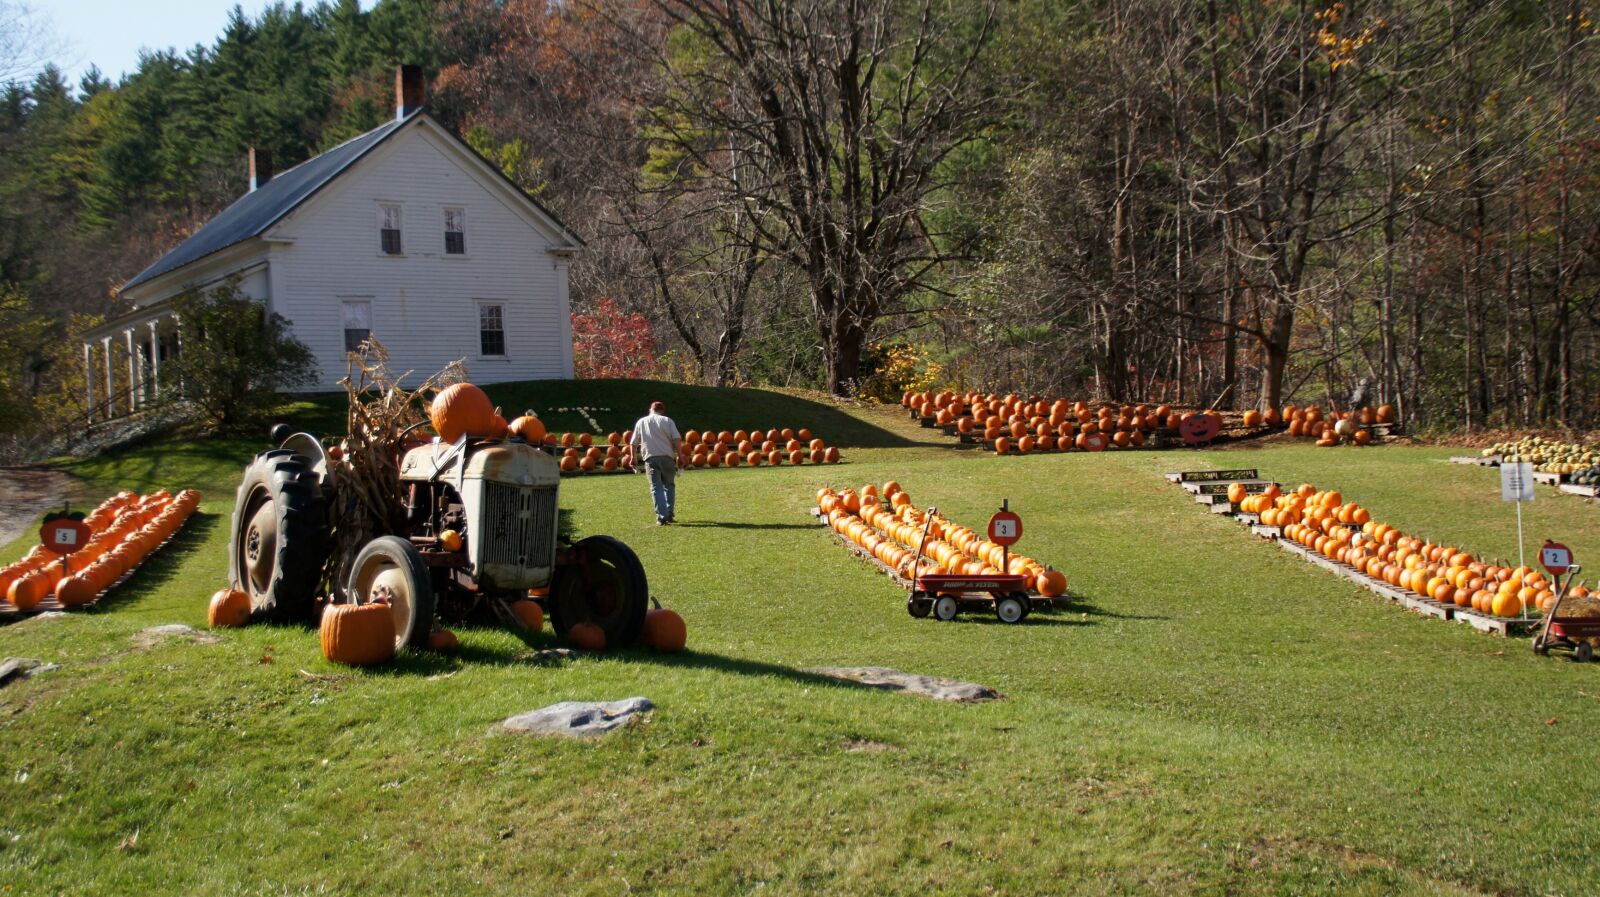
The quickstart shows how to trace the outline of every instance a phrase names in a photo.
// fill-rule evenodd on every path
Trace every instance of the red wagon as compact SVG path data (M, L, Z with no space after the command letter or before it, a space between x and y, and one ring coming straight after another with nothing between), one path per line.
M1600 618L1590 617L1559 616L1560 608L1567 595L1574 577L1582 570L1578 564L1572 564L1555 573L1558 587L1555 600L1550 608L1543 624L1534 637L1533 649L1536 654L1547 655L1552 648L1571 649L1576 662L1589 662L1594 657L1594 649L1589 639L1600 637ZM1565 584L1560 582L1560 573L1565 573L1567 577Z
M913 617L926 617L931 612L935 618L945 621L954 620L962 610L992 611L1001 622L1016 623L1026 618L1033 608L1027 592L1027 578L1020 575L969 576L952 574L927 574L916 578L906 607Z

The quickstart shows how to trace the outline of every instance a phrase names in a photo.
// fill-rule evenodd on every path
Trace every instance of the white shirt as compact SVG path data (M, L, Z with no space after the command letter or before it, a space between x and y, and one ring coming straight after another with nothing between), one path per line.
M664 414L653 411L637 421L633 427L632 443L636 446L642 446L643 450L641 460L662 456L676 458L677 453L672 444L672 440L681 440L681 436L673 420Z

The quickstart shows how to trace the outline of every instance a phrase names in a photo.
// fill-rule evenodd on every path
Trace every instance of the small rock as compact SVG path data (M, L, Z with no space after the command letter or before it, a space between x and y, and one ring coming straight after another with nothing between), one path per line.
M28 622L60 618L68 616L67 612L53 610L41 612L25 619L20 622Z
M578 656L578 652L569 648L552 648L523 652L515 656L517 660L533 663L553 663L573 659Z
M653 704L645 697L634 697L612 702L590 702L568 701L559 703L508 718L499 724L502 730L513 732L579 737L600 735L627 724L653 708Z
M163 640L170 638L180 638L198 644L211 644L221 641L216 635L198 630L183 624L166 624L141 630L132 637L135 645L140 648L151 648Z
M0 688L8 685L15 681L28 678L37 673L51 671L59 668L57 664L49 663L36 659L28 658L8 657L0 661Z
M824 667L809 669L805 672L892 691L901 691L940 700L960 702L975 702L999 699L1003 696L993 689L979 684L941 677L919 675L882 667Z
M890 752L905 753L906 747L863 738L852 738L842 742L841 747L848 752L858 752L875 753Z

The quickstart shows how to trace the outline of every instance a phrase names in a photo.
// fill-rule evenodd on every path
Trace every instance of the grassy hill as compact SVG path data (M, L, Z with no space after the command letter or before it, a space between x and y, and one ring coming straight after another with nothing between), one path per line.
M625 427L652 398L662 398L685 427L807 426L846 448L846 465L687 472L680 482L680 527L655 528L642 476L565 480L562 497L581 533L610 532L637 548L656 594L689 619L691 652L669 658L634 650L549 666L527 657L554 637L465 628L459 657L412 654L379 671L346 670L321 660L314 632L296 627L248 627L211 644L134 645L140 628L169 622L203 625L205 597L221 583L233 479L257 442L166 442L71 466L86 492L199 485L207 499L185 533L96 612L0 627L0 655L48 658L62 668L0 691L0 884L21 893L615 893L1084 894L1580 893L1600 872L1583 819L1600 794L1593 754L1598 667L1532 657L1527 644L1408 614L1203 512L1158 475L1166 469L1256 465L1267 477L1333 486L1409 532L1460 542L1474 551L1515 556L1515 521L1491 471L1445 465L1441 449L1328 450L1297 444L1257 445L1206 453L1142 452L1001 458L953 447L887 409L840 407L796 395L632 383L520 384L490 391L509 411L532 405L557 428L573 427L554 408L593 407L604 429ZM1022 550L1068 571L1078 603L1019 626L910 619L893 583L852 557L806 515L817 487L893 479L916 499L974 526L1005 496L1027 520ZM650 722L591 745L490 735L497 719L560 700L638 696L658 704ZM872 664L984 682L1007 695L994 704L948 705L837 684L804 671L814 666ZM1530 542L1559 535L1583 558L1600 550L1595 506L1545 493L1525 510ZM307 426L337 420L336 406L318 400L293 412Z

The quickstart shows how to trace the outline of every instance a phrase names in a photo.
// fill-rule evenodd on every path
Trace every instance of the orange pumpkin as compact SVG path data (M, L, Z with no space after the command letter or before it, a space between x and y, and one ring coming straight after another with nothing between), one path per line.
M442 653L454 653L459 650L460 646L459 640L453 632L441 629L431 632L426 641L427 650Z
M606 638L604 630L594 624L585 622L573 625L567 632L567 640L580 650L594 652L604 651L606 647Z
M65 607L78 607L92 602L99 591L95 586L93 580L85 575L85 571L81 571L75 575L62 577L57 582L54 589L57 600Z
M34 609L50 594L52 579L45 573L35 571L13 581L7 591L7 598L18 610L27 611Z
M537 445L543 442L547 434L545 426L539 418L530 414L525 414L514 419L509 426L508 431L510 435L521 439L528 444Z
M519 600L512 603L510 607L513 614L524 627L532 631L541 631L544 623L544 614L542 606L538 602L531 600Z
M396 649L396 638L393 614L388 604L380 601L361 605L349 604L330 605L324 610L320 626L320 639L323 655L327 660L350 665L367 666L385 663L393 657Z
M1065 574L1053 569L1047 569L1036 577L1036 588L1040 594L1049 597L1057 597L1065 594L1067 587L1067 580Z
M447 387L436 395L430 407L430 418L432 425L443 441L453 443L462 436L486 436L493 432L497 415L487 395L478 387L468 383L458 383Z
M647 611L643 631L643 642L659 651L674 653L682 650L686 643L686 623L680 615L671 609L660 608Z
M214 593L208 605L208 625L212 628L242 626L249 622L252 608L248 594L240 590L222 589Z

